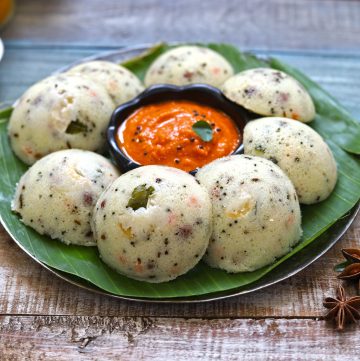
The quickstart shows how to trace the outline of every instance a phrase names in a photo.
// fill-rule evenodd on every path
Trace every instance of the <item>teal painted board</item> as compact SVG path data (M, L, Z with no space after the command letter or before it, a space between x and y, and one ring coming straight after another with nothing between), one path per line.
M88 56L94 53L94 49L80 48L75 50L71 49L39 48L34 48L26 46L13 48L5 45L5 54L3 59L0 63L0 102L8 100L13 100L20 96L30 85L47 76L57 69L80 58Z
M75 43L84 42L92 44L124 45L165 41L229 42L237 45L270 49L359 49L360 45L360 2L352 0L210 0L203 1L185 0L170 1L162 0L57 0L17 0L16 16L2 32L3 39L31 40L38 43Z
M44 78L57 69L79 59L98 53L116 49L115 47L62 47L36 46L7 44L4 60L0 63L0 101L13 100L20 96L25 89L38 80ZM262 56L274 56L301 70L326 89L346 107L356 118L360 119L360 105L358 92L360 88L360 55L323 53L274 51L270 52L258 51L256 53Z

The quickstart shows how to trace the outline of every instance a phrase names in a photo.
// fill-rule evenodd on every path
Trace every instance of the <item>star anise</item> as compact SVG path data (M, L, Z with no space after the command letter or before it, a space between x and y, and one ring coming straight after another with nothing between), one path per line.
M346 265L343 271L337 276L339 279L350 280L354 280L358 282L358 289L360 292L360 249L342 249L342 252L347 261L345 264Z
M349 261L360 263L360 249L350 248L346 248L348 249L342 249L343 256Z
M329 297L325 298L323 305L328 309L330 309L324 317L325 319L330 320L335 320L338 330L343 330L346 323L355 322L360 319L360 296L346 298L345 289L340 285L337 290L337 298Z

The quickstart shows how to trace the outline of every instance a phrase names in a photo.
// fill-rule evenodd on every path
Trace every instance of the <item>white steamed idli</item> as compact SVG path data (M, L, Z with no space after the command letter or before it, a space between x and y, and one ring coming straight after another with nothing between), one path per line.
M145 89L144 88L139 79L131 72L123 66L107 61L92 61L76 65L67 72L72 73L78 73L95 81L104 86L113 101L115 105L120 105L132 99Z
M43 156L61 149L77 148L99 152L104 150L106 140L105 133L113 110L114 104L104 88L91 80L75 74L61 74L44 79L30 87L22 96L16 105L10 118L8 130L12 148L16 155L25 163L32 164Z
M19 214L23 223L31 227L41 234L45 234L54 239L58 239L67 244L73 244L87 246L91 246L96 244L92 234L90 223L93 209L98 198L105 188L118 177L119 173L109 160L98 154L87 151L74 149L55 152L42 158L33 165L28 170L21 178L17 186L12 206L12 210Z
M337 168L335 160L330 149L320 135L307 125L290 119L282 118L262 118L249 122L244 129L244 150L245 154L260 156L271 160L279 166L288 176L295 186L300 203L307 204L311 204L319 202L327 198L333 190L336 184L337 178Z
M242 155L234 155L213 161L199 170L196 177L207 190L211 198L213 209L213 233L204 259L210 266L222 269L232 273L254 271L273 262L277 258L289 252L291 248L299 241L302 233L300 208L295 190L291 182L279 167L267 160L262 158Z
M151 65L146 74L145 79L145 85L148 86L155 84L165 84L184 85L196 83L205 83L217 87L221 85L228 78L233 75L233 69L229 62L220 54L210 49L197 46L180 46L166 52L158 57Z
M205 189L198 184L194 177L183 171L174 168L162 166L144 166L131 171L118 178L102 195L97 202L92 224L94 233L102 260L112 268L120 273L132 278L155 283L169 281L185 273L197 264L207 248L211 232L211 206L209 197Z
M315 116L315 109L314 104L309 94L301 84L297 80L285 73L278 70L267 68L256 68L254 69L246 70L237 74L230 78L223 84L222 89L226 97L249 110L260 115L271 116L278 116L290 118L305 122L310 122Z

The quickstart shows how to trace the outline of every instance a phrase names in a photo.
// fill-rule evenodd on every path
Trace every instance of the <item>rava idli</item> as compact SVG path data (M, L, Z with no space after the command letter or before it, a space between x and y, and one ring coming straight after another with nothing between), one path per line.
M47 78L37 83L28 89L17 102L9 121L8 132L12 148L16 155L25 163L32 164L43 156L61 149L77 148L99 152L103 152L106 142L105 133L113 110L114 104L104 87L93 81L79 75L71 74L62 74Z
M222 86L222 90L226 97L249 110L260 115L271 116L278 116L290 118L304 122L310 122L315 116L315 109L313 101L309 94L305 89L297 80L285 73L278 70L267 68L256 68L241 72L228 79Z
M211 232L211 204L207 191L197 183L194 177L183 171L170 167L150 165L138 168L127 173L118 178L102 195L97 202L92 224L94 233L102 260L116 271L131 278L155 283L169 281L185 273L196 265L202 257L208 245Z
M196 83L206 83L218 87L227 79L233 75L233 69L229 62L220 54L210 49L197 46L180 46L166 52L158 57L151 65L146 74L145 79L145 85L148 86L155 84L165 84L184 85Z
M245 128L243 138L245 154L253 155L263 157L269 159L279 166L287 175L294 184L300 203L307 204L311 204L319 202L327 198L333 190L336 184L337 178L337 168L335 160L331 151L320 135L307 125L290 119L282 118L274 118L268 117L255 120L248 123Z
M207 190L211 198L213 209L213 233L204 259L210 266L222 269L232 273L254 271L273 262L277 258L289 252L291 248L298 242L302 234L301 225L301 214L297 196L294 187L291 182L281 169L270 161L262 158L242 155L234 155L213 161L198 171L196 177Z
M144 88L139 79L131 72L123 66L107 61L92 61L90 62L86 62L73 67L67 72L72 73L78 73L89 78L105 87L105 88L112 99L115 105L119 105L132 99L145 89Z
M12 206L12 210L20 215L22 222L34 229L41 234L44 234L68 244L91 246L96 244L91 229L90 223L94 206L98 198L105 188L118 177L119 173L109 160L98 154L87 151L74 149L55 152L42 158L33 165L28 170L21 178L17 186Z

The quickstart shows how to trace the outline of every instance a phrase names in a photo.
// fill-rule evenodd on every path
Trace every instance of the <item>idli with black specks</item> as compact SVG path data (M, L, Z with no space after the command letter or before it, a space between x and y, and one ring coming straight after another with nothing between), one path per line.
M303 86L295 79L289 75L281 71L269 68L257 68L246 70L239 73L228 79L222 86L222 90L226 97L254 113L266 116L277 116L290 118L304 122L309 122L313 120L315 116L315 107L312 98Z
M211 232L211 203L206 190L197 183L194 177L185 172L175 168L149 165L128 172L117 179L102 195L97 202L92 224L93 230L102 260L112 268L122 274L135 279L156 283L169 281L185 273L195 266L202 257L208 245Z
M82 150L73 149L55 152L42 158L33 165L28 170L21 178L17 185L12 205L12 210L20 215L22 222L40 233L68 244L87 246L92 246L96 244L90 225L93 209L98 198L105 188L118 177L119 173L109 160L98 154Z
M254 271L273 262L278 258L289 252L294 245L299 241L302 234L300 206L294 187L291 182L281 169L270 161L257 157L242 155L234 155L213 161L198 171L196 177L207 190L210 196L213 208L213 233L204 260L212 267L219 268L231 273Z
M269 159L279 166L288 176L293 183L297 192L300 203L307 204L313 204L324 200L332 193L337 181L337 166L333 155L329 147L317 132L305 124L285 118L270 118L261 118L250 122L245 126L243 140L245 154L258 156Z
M116 106L124 103L132 99L144 90L144 87L141 82L131 71L120 65L106 61L93 61L80 64L73 67L67 73L77 73L89 78L94 81L95 81L104 86Z
M196 83L203 83L218 87L235 72L229 62L221 55L211 49L197 46L179 46L166 52L158 57L151 65L148 70L145 77L145 85L148 86L155 84L162 84L185 85Z
M22 161L29 165L47 154L64 149L77 148L99 152L104 152L106 141L105 133L115 105L103 86L89 79L79 75L65 73L44 79L31 87L24 93L15 106L9 121L8 132L13 151Z

